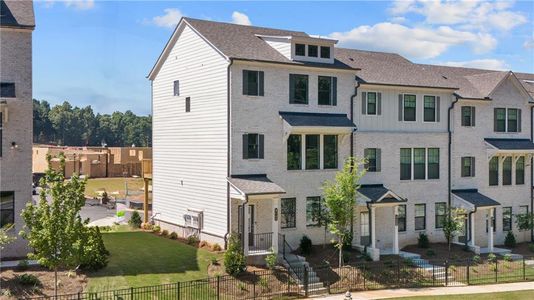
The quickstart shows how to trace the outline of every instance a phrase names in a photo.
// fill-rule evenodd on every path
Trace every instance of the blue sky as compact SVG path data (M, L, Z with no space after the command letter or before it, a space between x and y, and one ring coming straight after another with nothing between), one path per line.
M174 26L181 16L302 31L338 39L340 46L360 49L396 52L415 62L489 68L534 73L534 1L496 2L472 1L445 1L423 2L416 0L403 1L343 2L206 2L148 1L105 1L83 0L53 1L42 0L35 3L35 10L37 26L34 35L34 98L47 100L53 104L67 100L78 106L91 105L96 112L106 113L129 110L142 115L150 114L150 82L145 78L171 34Z

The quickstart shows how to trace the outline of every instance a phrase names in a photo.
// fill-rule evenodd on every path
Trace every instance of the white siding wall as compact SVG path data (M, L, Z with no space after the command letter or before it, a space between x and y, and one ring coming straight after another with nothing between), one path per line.
M266 37L262 39L268 44L279 52L286 57L286 58L291 59L291 43L289 39L285 39L275 38Z
M153 83L153 200L153 212L158 220L180 225L184 224L183 215L190 209L198 209L204 211L204 232L214 235L224 236L226 232L227 208L227 94L226 77L227 61L191 29L186 25ZM180 81L180 96L173 96L173 83L176 79ZM191 112L185 113L185 97L191 97ZM215 240L204 234L200 239ZM215 238L220 244L223 239Z

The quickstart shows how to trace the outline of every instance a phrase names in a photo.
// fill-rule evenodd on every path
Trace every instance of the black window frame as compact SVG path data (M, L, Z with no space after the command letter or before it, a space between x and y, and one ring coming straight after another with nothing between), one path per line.
M337 135L323 135L323 169L338 169L338 140L339 140ZM327 141L328 139L332 139L331 141Z
M494 111L494 123L495 121L494 127L494 131L497 132L505 132L508 130L506 129L507 123L506 119L507 117L507 112L506 108L495 108ZM505 118L500 118L500 117L504 117Z
M503 169L503 179L502 185L512 185L512 167L513 163L512 158L511 156L508 156L503 159L502 169Z
M461 160L461 177L475 177L475 157L462 157Z
M421 230L426 230L426 204L422 203L419 203L414 205L414 230L418 231ZM418 212L417 208L419 207L423 207L424 216L418 216ZM418 227L418 220L419 220L422 219L423 221L423 227Z
M412 153L412 148L401 148L400 151L400 180L411 180L412 178L412 164L413 160ZM403 162L403 158L408 158L410 162ZM408 151L409 155L409 156L403 155L403 152L404 152Z
M428 95L424 95L423 98L423 120L424 122L433 123L437 122L437 109L438 111L437 105L438 105L436 96ZM432 99L433 101L433 107L427 107L427 100L429 100ZM427 112L431 112L430 111L432 112L432 117L429 121L427 118Z
M309 227L316 227L321 226L320 219L322 200L320 196L308 196L310 197L306 197L306 226Z
M366 97L366 114L369 115L377 115L378 113L377 107L378 97L378 93L376 92L367 92ZM370 99L371 101L370 95L374 95L374 103L371 103ZM373 108L372 110L370 109Z
M364 154L365 162L364 167L367 171L368 172L377 172L378 168L378 149L376 148L365 148L364 150Z
M520 115L520 110L515 108L508 108L506 111L506 123L507 121L506 130L508 132L514 132L512 133L520 132L519 127L520 129L519 121L520 123L520 118L519 113ZM515 112L515 119L511 119L511 112Z
M462 106L461 109L461 116L462 120L461 121L461 125L465 127L475 127L475 116L476 110L474 106Z
M303 140L302 139L302 135L298 134L293 134L288 137L287 142L287 170L301 170L302 168L302 144ZM295 153L295 157L296 161L293 161L290 157L292 153ZM298 143L298 147L297 149L297 144L293 145L293 143ZM295 150L299 150L297 151L293 151L293 147L295 147ZM295 141L291 140L295 139Z
M438 148L427 148L427 157L426 161L427 165L427 179L439 179L440 177L440 149ZM435 155L431 152L437 152L437 155Z
M521 156L517 158L515 165L515 180L516 180L515 184L518 185L524 185L525 183L525 156Z
M16 98L16 84L13 82L0 82L0 97L3 98Z
M427 166L426 148L413 148L413 179L416 180L426 180L427 172L426 168ZM417 153L421 153L422 150L422 162L420 161L421 157L417 155Z
M407 222L406 224L407 218L407 206L404 204L402 204L398 206L397 217L398 232L406 232L407 228Z
M488 178L489 180L489 186L498 186L499 182L499 158L495 156L490 159L489 164L489 168L488 166L489 172Z
M289 82L289 100L290 104L308 104L309 100L309 76L304 74L289 74L290 77ZM304 86L298 87L299 81L302 81ZM297 93L301 93L304 94L297 97ZM300 98L304 95L304 99Z
M327 46L320 46L320 58L329 59L331 58L331 47Z
M318 88L317 86L318 92L318 105L337 106L337 77L325 76L318 76ZM326 90L323 85L327 83L328 87Z
M404 122L416 122L417 120L417 116L416 118L417 112L417 99L416 95L412 94L403 94L403 112L402 116ZM411 102L413 101L414 106L413 107L409 106L406 105L408 101ZM408 119L407 116L407 112L410 112L410 116L413 115L413 120L412 118Z
M14 224L15 222L15 192L13 191L3 191L1 192L0 193L0 228L1 228L9 224ZM6 197L7 200L5 204L4 202ZM7 199L7 198L11 196L11 199Z
M503 231L512 231L512 207L510 206L508 207L503 207L502 210L502 217L503 227Z
M244 151L243 156L244 159L263 159L263 139L263 135L258 133L246 133L243 138L243 142L245 143L243 151Z
M446 220L447 212L447 203L445 202L436 202L435 205L435 227L436 229L440 229L444 227L444 224ZM439 209L441 208L442 210Z
M310 57L319 57L319 46L317 45L307 45L308 49L307 56Z
M250 96L264 96L264 72L259 70L243 70L243 74L242 78L243 82L243 95Z
M321 149L320 144L320 134L306 134L305 137L305 170L317 170L321 168L320 153ZM312 139L315 139L315 144L314 142ZM314 156L314 151L316 153Z
M173 96L180 96L180 89L179 80L175 80L173 83Z
M298 56L306 56L306 45L304 44L296 43L295 46L295 55ZM302 51L302 52L300 51L301 49ZM300 54L301 53L303 54Z
M294 198L282 198L281 201L281 219L280 221L281 229L294 228L296 228L296 198L292 197Z
M191 112L191 99L190 97L186 97L185 100L185 111L186 113Z

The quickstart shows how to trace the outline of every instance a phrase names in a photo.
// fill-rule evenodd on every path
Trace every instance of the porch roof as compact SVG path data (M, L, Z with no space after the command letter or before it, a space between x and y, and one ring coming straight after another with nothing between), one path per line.
M280 111L279 114L283 120L293 127L343 127L356 128L356 125L348 118L346 114L320 113L287 112Z
M360 187L357 191L362 195L368 199L372 203L388 203L403 202L407 202L407 200L397 195L387 188L382 185L384 184L366 184L364 185L360 185Z
M233 175L227 179L230 184L241 194L245 196L254 195L281 194L286 193L285 190L272 181L264 174L247 174L243 175Z
M488 197L480 193L479 193L477 189L462 189L460 190L452 190L452 193L459 198L467 202L476 208L481 207L489 207L502 205L495 200Z
M514 139L494 138L486 138L484 141L494 148L498 150L534 150L534 143L528 139Z

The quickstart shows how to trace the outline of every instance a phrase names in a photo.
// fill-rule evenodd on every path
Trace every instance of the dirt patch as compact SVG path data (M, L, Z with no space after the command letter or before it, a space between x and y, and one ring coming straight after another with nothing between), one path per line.
M24 271L8 269L1 271L0 285L2 290L1 299L13 299L17 298L42 296L47 295L49 296L54 294L54 272L42 267L32 267ZM66 294L82 292L87 283L87 277L83 274L78 274L64 270L58 272L58 279L59 285L58 294ZM35 276L40 280L40 285L35 286L31 285L22 285L17 277L24 274L30 274ZM8 297L9 293L12 297Z
M534 245L534 243L522 242L524 243L518 243L515 248L510 248L503 246L496 246L500 248L504 248L512 250L512 253L522 255L526 257L534 257L534 252L529 249L529 245ZM534 246L530 246L533 247L534 247Z
M297 250L294 254L300 255L305 257L307 262L313 267L320 266L328 265L333 268L337 268L339 264L339 250L331 245L313 245L311 253L306 255L302 254ZM344 250L343 255L344 265L352 265L366 260L360 251L353 249L348 250Z
M433 243L429 245L429 248L420 248L415 245L410 245L403 248L402 251L419 254L424 259L428 259L433 260L437 259L444 260L449 258L448 244L444 243ZM473 252L465 250L463 246L455 244L451 245L450 259L456 260L461 259L466 259L474 257L476 254Z

